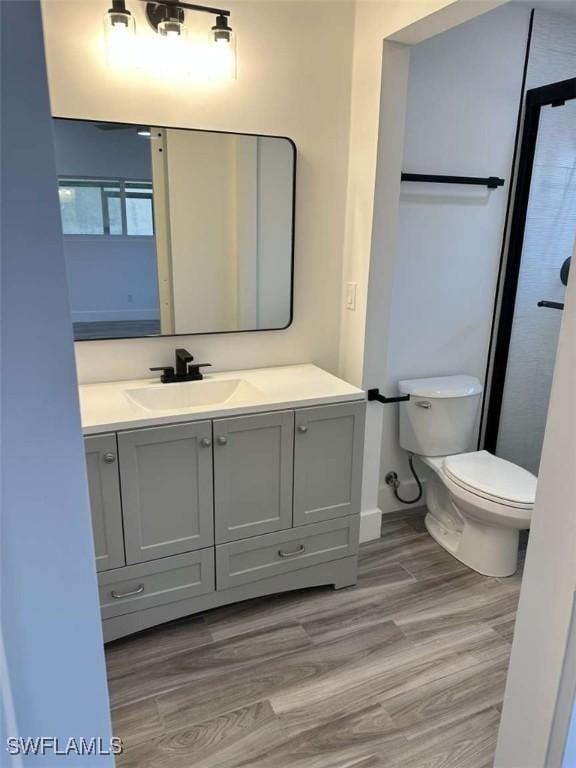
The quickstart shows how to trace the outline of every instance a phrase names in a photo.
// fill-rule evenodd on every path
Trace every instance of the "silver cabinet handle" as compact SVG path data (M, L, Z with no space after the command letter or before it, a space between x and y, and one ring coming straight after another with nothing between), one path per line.
M115 462L116 458L114 453L108 452L103 455L103 461L108 464L111 464Z
M129 592L123 593L118 593L113 590L111 592L111 596L115 599L120 599L141 594L145 588L145 584L140 584L137 589Z
M228 438L225 436L219 436L217 439L218 444L223 446L227 444L228 442Z
M420 407L426 409L430 409L432 406L431 402L423 400L421 401L416 401L415 404Z
M308 426L305 424L300 424L298 427L298 431L302 433L306 433L308 430Z
M202 438L201 441L201 446L207 448L211 446L211 440L208 438Z
M296 556L301 554L305 552L305 545L301 544L297 550L290 552L286 552L282 550L278 550L278 555L281 557L286 558Z

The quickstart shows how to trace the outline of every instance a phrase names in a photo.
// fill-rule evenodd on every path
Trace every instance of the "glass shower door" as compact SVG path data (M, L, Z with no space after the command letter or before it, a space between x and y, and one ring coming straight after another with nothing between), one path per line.
M565 287L561 279L561 267L572 254L576 229L576 101L567 101L563 106L542 108L535 153L520 268L497 439L496 454L517 464L534 473L538 473L562 312L555 309L538 307L539 300L563 302Z

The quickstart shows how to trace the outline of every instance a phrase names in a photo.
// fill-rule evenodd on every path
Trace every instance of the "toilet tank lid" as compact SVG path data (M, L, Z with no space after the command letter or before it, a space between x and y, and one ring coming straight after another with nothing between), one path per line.
M446 398L463 397L477 395L482 392L482 386L479 380L473 376L463 375L454 375L450 376L418 379L404 380L398 382L398 388L401 393L413 395L418 397L437 398Z

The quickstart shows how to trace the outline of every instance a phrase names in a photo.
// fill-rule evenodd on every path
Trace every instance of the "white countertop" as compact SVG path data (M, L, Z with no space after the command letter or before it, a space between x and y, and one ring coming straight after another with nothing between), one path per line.
M88 384L79 386L82 424L84 435L141 427L170 424L229 416L342 402L364 400L366 396L362 390L311 364L235 371L205 375L205 382L241 380L258 390L258 394L242 400L234 399L227 401L184 408L150 411L131 401L125 392L142 388L181 386L202 387L204 382L194 382L184 385L161 384L159 379L149 379Z

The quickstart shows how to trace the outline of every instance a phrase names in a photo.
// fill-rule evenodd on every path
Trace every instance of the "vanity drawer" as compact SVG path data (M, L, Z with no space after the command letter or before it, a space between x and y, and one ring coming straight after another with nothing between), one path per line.
M271 577L356 554L358 549L359 516L350 517L323 522L285 531L263 535L244 540L216 546L217 589L222 590Z
M106 619L166 604L207 594L215 590L214 568L214 550L211 548L108 571L99 575L99 589L102 618Z

